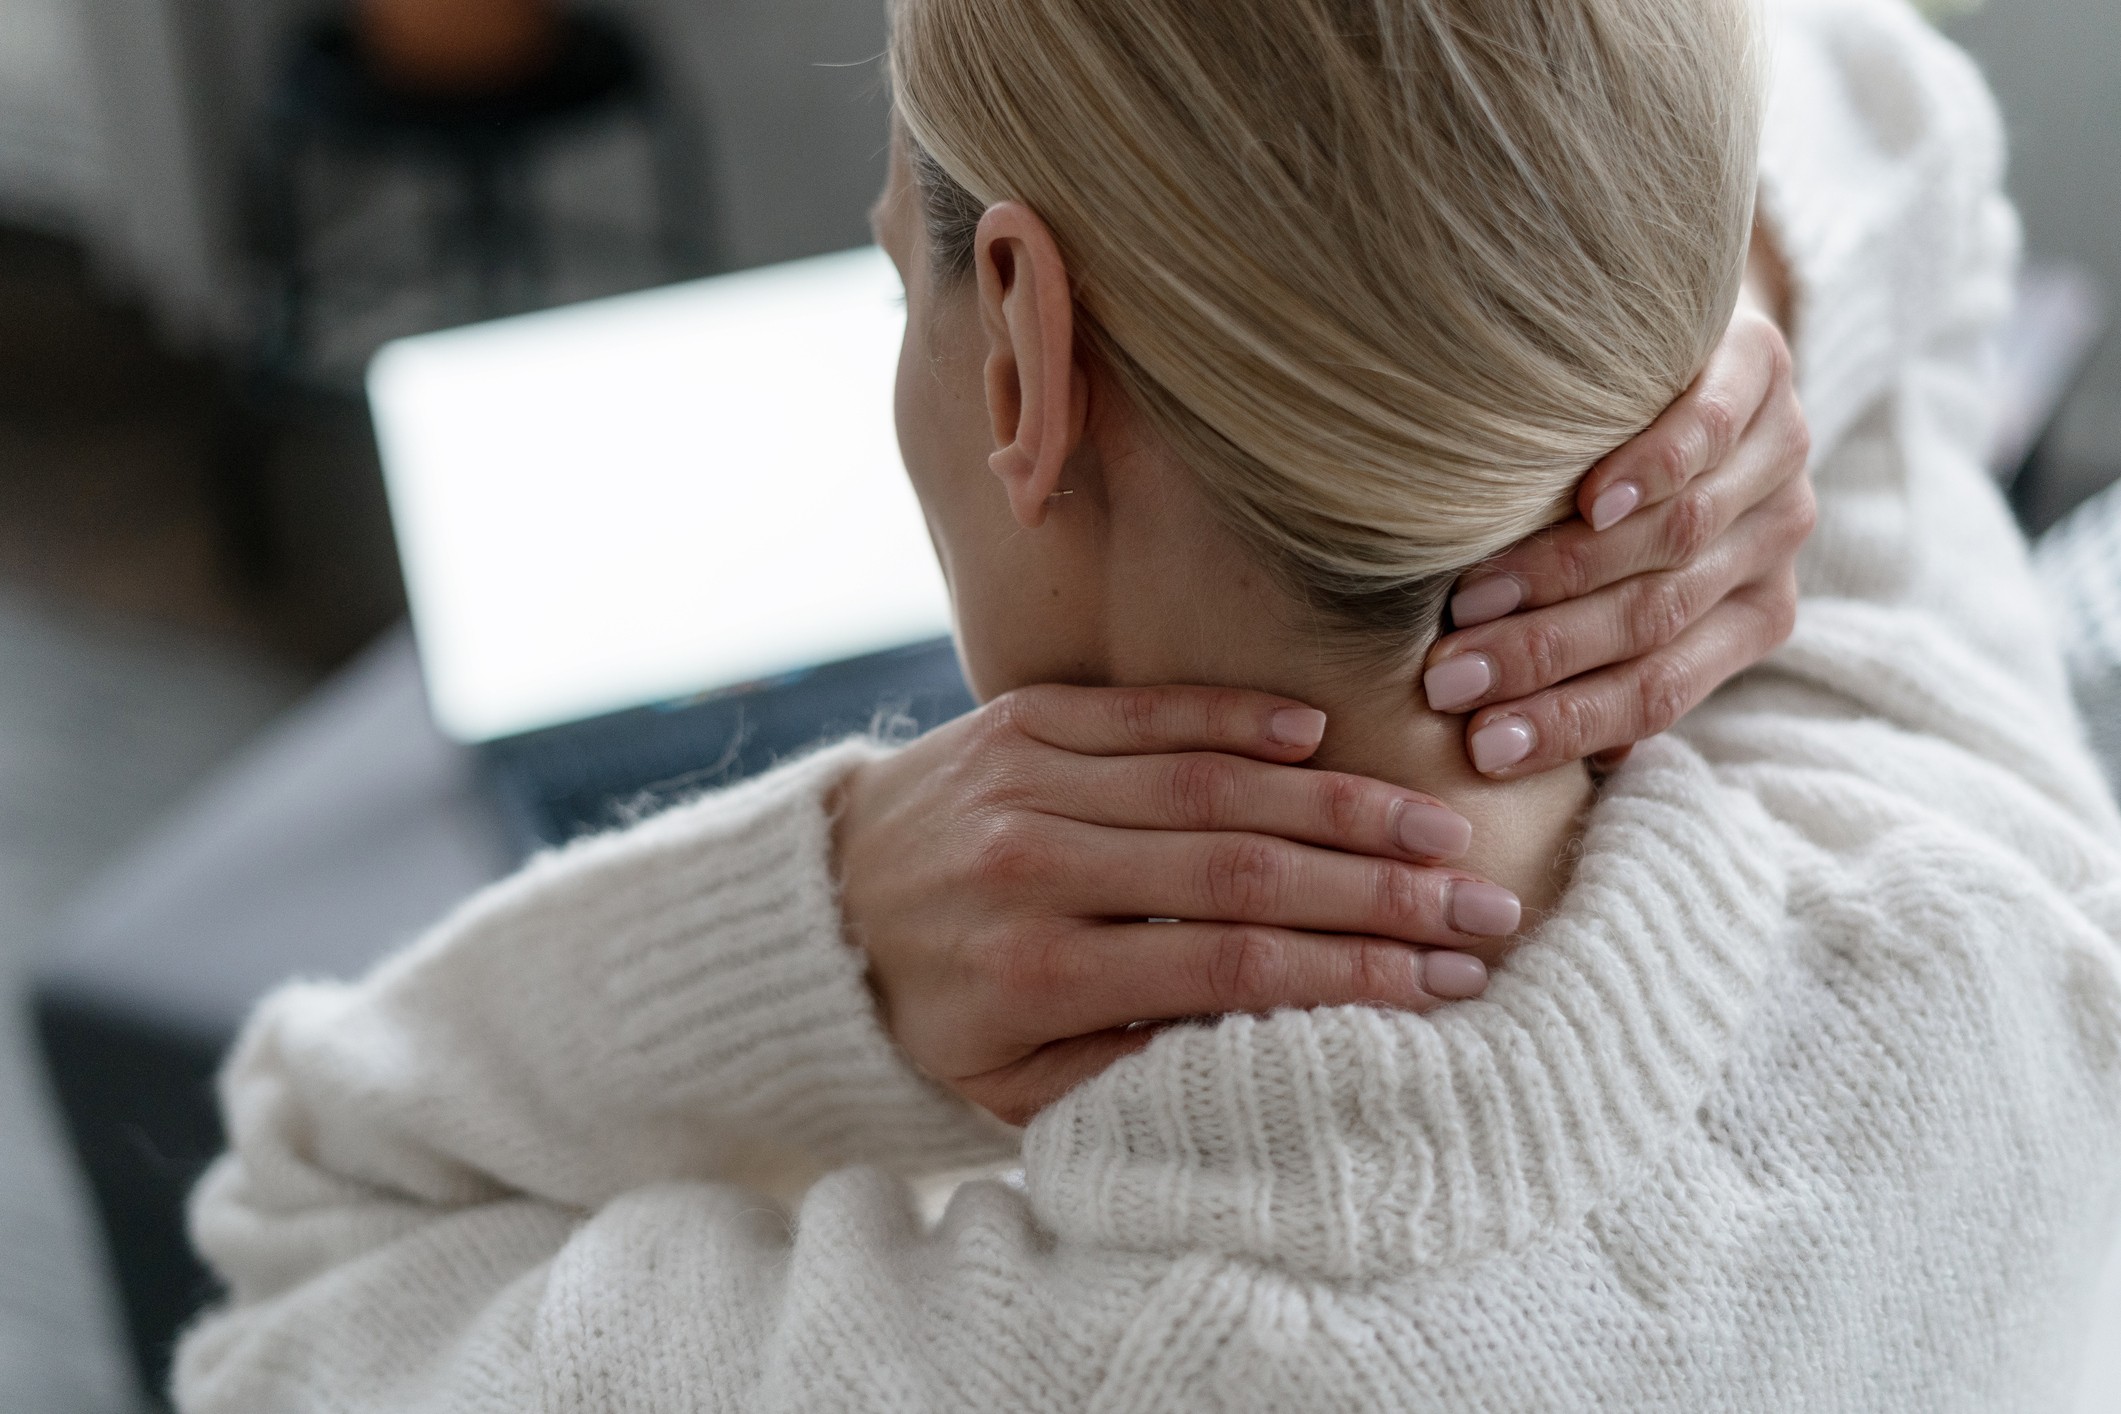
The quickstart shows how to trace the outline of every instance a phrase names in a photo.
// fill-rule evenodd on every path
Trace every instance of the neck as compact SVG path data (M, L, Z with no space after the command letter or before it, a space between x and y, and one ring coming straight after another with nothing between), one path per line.
M1326 737L1310 764L1318 768L1365 776L1431 795L1467 819L1474 829L1470 852L1451 864L1512 890L1524 904L1526 930L1553 909L1567 885L1573 865L1573 843L1594 794L1589 772L1581 762L1536 776L1501 782L1481 776L1470 764L1465 743L1466 718L1434 714L1424 705L1414 670L1361 682L1344 666L1322 669L1255 637L1252 650L1217 654L1201 640L1161 664L1133 662L1113 680L1139 684L1179 682L1250 688L1289 697L1327 713Z
M1473 845L1465 858L1452 863L1517 893L1529 928L1554 907L1568 881L1573 863L1572 844L1594 793L1589 771L1581 763L1504 783L1475 772L1466 747L1467 718L1430 712L1418 682L1418 661L1396 670L1358 668L1322 645L1321 634L1301 623L1268 587L1263 576L1244 575L1205 593L1162 586L1168 598L1125 596L1131 602L1218 604L1222 613L1183 616L1129 642L1108 658L1111 682L1123 684L1184 683L1240 687L1283 695L1326 712L1329 727L1310 765L1360 775L1430 794L1466 818L1473 826Z
M1314 766L1369 777L1430 794L1469 820L1474 830L1470 854L1454 864L1517 893L1529 927L1554 907L1572 872L1574 838L1594 792L1583 764L1501 783L1479 775L1467 759L1466 718L1431 713L1417 681L1418 662L1394 670L1353 667L1310 613L1295 604L1190 490L1191 480L1158 457L1138 457L1124 464L1107 462L1095 484L1113 503L1108 511L1086 496L1070 524L1095 531L1094 571L1075 580L1101 585L1082 622L1092 627L1074 679L1125 685L1177 683L1241 687L1283 695L1326 712L1329 726Z
M1279 689L1328 713L1328 732L1314 762L1317 767L1372 777L1432 795L1468 819L1474 828L1471 851L1456 865L1514 891L1525 905L1527 929L1552 909L1567 885L1573 862L1573 842L1594 794L1589 773L1581 763L1531 777L1501 783L1479 775L1467 760L1465 718L1438 715L1426 709L1411 669L1404 678L1336 692L1330 683L1313 683L1303 690Z

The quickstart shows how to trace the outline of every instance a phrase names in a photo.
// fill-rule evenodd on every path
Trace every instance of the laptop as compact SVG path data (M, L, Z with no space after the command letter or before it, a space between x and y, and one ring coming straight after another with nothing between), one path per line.
M516 842L526 851L622 823L686 795L737 781L826 739L884 724L923 731L971 707L950 640L950 607L919 506L901 468L892 421L892 386L904 316L900 283L886 255L872 247L401 340L378 352L367 385L430 704L441 731L474 750Z

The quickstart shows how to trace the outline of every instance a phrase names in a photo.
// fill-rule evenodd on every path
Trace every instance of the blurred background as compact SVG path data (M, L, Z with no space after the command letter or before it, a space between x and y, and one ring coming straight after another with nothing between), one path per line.
M155 916L141 880L168 864L248 757L279 749L333 699L313 696L397 623L405 607L360 379L367 358L388 337L857 245L884 161L883 0L640 0L582 8L529 0L0 0L0 1018L0 1410L130 1410L162 1379L171 1329L205 1292L173 1233L173 1206L215 1144L203 1081L224 1038L208 1029L140 1049L45 1001L52 953L109 933L113 916ZM2013 128L2013 187L2046 282L2032 336L2040 413L2004 472L2028 533L2039 534L2121 476L2121 340L2096 341L2105 291L2121 291L2121 8L2111 0L1997 0L1939 18L1987 70ZM408 929L447 897L400 899Z

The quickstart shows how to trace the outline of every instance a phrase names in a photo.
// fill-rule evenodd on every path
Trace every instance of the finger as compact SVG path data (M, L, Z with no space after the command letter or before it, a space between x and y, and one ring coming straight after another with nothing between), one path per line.
M1751 510L1697 558L1673 570L1636 575L1587 595L1456 634L1433 655L1423 680L1426 699L1433 712L1466 712L1489 703L1520 698L1593 670L1637 658L1674 642L1710 609L1740 587L1772 575L1788 562L1797 546L1792 524L1771 506Z
M1459 631L1509 614L1578 598L1636 574L1676 568L1696 558L1743 515L1803 482L1809 437L1792 388L1777 396L1772 421L1757 428L1728 460L1682 494L1601 534L1578 518L1531 537L1470 573L1452 598L1451 617ZM1448 638L1436 646L1446 651Z
M1122 829L1265 834L1363 855L1433 861L1460 858L1472 844L1472 825L1433 797L1355 775L1258 762L1227 754L1200 752L1125 758L1078 758L1066 772L1055 772L1050 809L1084 822Z
M1023 1039L1032 1043L1140 1023L1219 1015L1366 1004L1420 1012L1483 992L1489 976L1483 961L1461 952L1432 950L1381 937L1340 935L1244 924L1179 922L1119 924L1070 930L1031 954L1014 972L996 1010L1003 1015L1022 1015L1034 1020L1038 1032Z
M1703 698L1786 639L1794 621L1796 593L1793 574L1770 586L1751 585L1731 595L1671 645L1653 654L1581 677L1529 698L1484 709L1468 721L1468 750L1477 770L1494 779L1522 778L1666 731Z
M1771 321L1758 311L1744 310L1735 315L1700 376L1650 427L1596 465L1580 486L1577 502L1584 520L1597 531L1607 530L1634 512L1670 499L1700 474L1721 464L1732 452L1777 383L1790 381L1791 361L1784 339Z
M1291 699L1241 689L1187 686L1101 688L1048 685L1012 691L981 711L997 730L1015 731L1057 748L1084 755L1115 756L1193 751L1221 751L1285 762L1304 759L1316 750L1325 729L1325 714Z
M1164 1028L1152 1025L1122 1028L1053 1042L1014 1062L987 1073L951 1082L956 1091L1011 1125L1023 1126L1075 1088L1102 1073L1115 1062L1148 1046Z
M1262 834L1116 831L1068 822L1062 842L1073 878L1061 881L1063 909L1079 917L1127 920L1164 917L1376 936L1499 957L1502 943L1521 923L1520 902L1509 891L1460 871L1341 853Z

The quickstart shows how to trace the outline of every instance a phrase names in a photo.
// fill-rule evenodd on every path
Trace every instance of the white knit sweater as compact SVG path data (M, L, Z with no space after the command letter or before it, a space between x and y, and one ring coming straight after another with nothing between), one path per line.
M177 1394L187 1411L1168 1410L2055 1410L2075 1378L2085 1298L2121 1196L2121 822L2084 753L2012 523L1982 473L1984 335L2005 306L2015 246L1995 114L1973 68L1894 0L1781 2L1764 189L1798 292L1797 346L1823 504L1795 638L1606 784L1564 903L1476 1000L1424 1018L1353 1008L1179 1028L1042 1114L1020 1137L1021 1181L968 1183L931 1230L897 1174L1013 1158L1020 1142L920 1078L881 1030L837 915L820 794L868 746L847 745L628 831L537 860L359 984L290 986L261 1006L224 1080L233 1147L198 1191L194 1230L233 1294L181 1347ZM838 1166L791 1216L730 1179L797 1150Z

